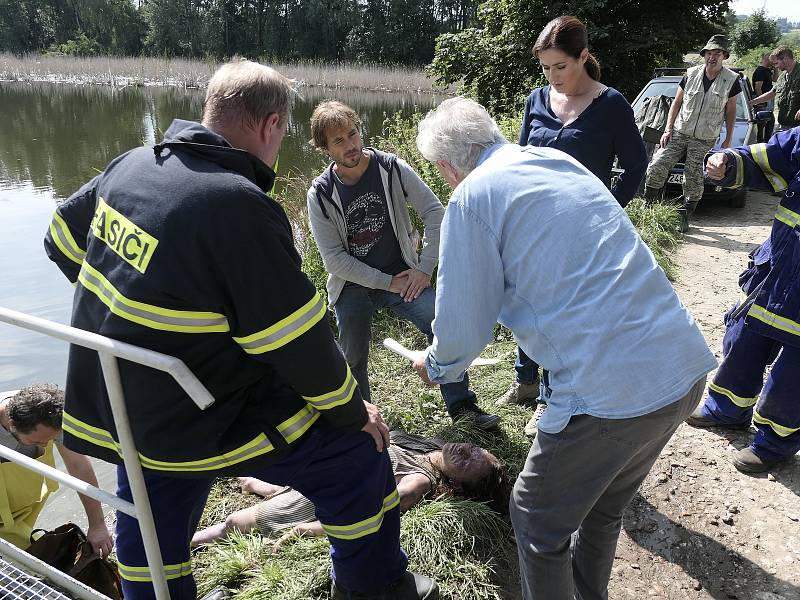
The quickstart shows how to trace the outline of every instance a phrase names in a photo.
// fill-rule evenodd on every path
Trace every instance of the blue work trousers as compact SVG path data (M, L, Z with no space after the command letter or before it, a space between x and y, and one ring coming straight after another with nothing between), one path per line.
M757 431L751 447L758 456L768 460L778 460L792 456L800 449L800 398L797 391L800 384L800 348L782 344L772 339L753 332L746 326L744 315L734 320L730 318L733 308L726 316L727 327L723 342L724 358L717 373L709 386L709 395L703 407L703 415L712 417L722 424L736 424L749 423L752 418ZM772 367L764 383L765 371L771 363Z
M377 453L373 438L365 432L346 433L333 429L321 419L295 445L292 453L280 463L258 470L243 470L242 476L252 476L280 485L288 485L298 490L314 502L317 515L331 542L332 576L340 587L349 591L369 594L378 592L404 575L408 559L399 544L399 499L388 453ZM146 470L145 478L172 600L196 600L196 585L192 574L189 545L204 508L214 478L179 478ZM117 512L117 554L126 600L151 600L155 597L137 519ZM130 502L131 492L124 468L118 468L118 495Z
M379 289L372 289L352 283L344 287L334 307L339 333L339 344L358 384L363 398L371 402L371 396L367 370L372 318L375 311L382 308L388 308L402 319L410 321L423 333L427 336L429 344L433 341L432 323L435 311L435 291L431 288L426 288L418 298L410 302L405 302L399 294ZM465 372L463 381L441 385L440 389L448 411L452 414L467 403L475 403L476 396L469 388L469 378Z

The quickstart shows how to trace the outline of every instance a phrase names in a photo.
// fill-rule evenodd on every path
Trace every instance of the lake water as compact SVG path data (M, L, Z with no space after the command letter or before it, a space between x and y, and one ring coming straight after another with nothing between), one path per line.
M44 254L42 240L58 201L65 199L118 155L135 146L158 142L174 118L199 120L202 108L203 91L166 88L126 88L114 90L106 87L0 82L0 306L69 324L73 288ZM279 159L281 175L288 171L312 175L324 165L324 158L306 142L311 138L308 122L313 107L323 98L338 98L361 114L366 141L379 132L386 115L431 109L440 99L426 94L374 93L314 88L301 90L301 97L296 103ZM36 382L49 382L64 386L66 370L67 344L0 323L0 391L14 389ZM70 518L84 521L73 493L63 491L65 503L59 502L59 512L45 511L40 519L43 526L55 526ZM113 490L113 472L100 468L101 487Z

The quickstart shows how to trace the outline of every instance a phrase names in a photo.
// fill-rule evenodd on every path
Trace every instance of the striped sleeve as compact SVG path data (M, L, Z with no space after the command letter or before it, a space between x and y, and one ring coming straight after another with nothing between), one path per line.
M776 133L768 142L723 151L728 155L725 177L718 183L724 187L736 188L744 186L775 192L781 192L787 189L788 183L800 169L800 127Z
M227 284L231 307L228 319L231 325L231 335L242 351L254 359L271 365L304 400L335 426L350 430L358 430L366 423L367 415L354 378L333 336L324 299L301 269L301 260L295 249L290 225L283 210L273 201L263 196L255 203L238 207L242 214L228 217L225 238L216 249Z
M100 176L97 176L79 189L78 191L57 207L45 236L44 244L47 255L62 271L72 283L76 282L86 253L87 243L87 238L96 203L96 188Z

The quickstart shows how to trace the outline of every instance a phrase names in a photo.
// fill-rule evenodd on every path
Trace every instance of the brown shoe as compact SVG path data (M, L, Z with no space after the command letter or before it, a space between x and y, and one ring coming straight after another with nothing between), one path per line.
M741 450L734 455L732 462L735 468L741 472L746 473L759 473L768 471L774 466L788 460L788 458L779 460L771 459L767 459L760 457L749 447Z
M515 380L507 391L499 398L495 401L495 405L520 404L528 402L534 402L539 396L540 390L538 381L530 384L520 383Z

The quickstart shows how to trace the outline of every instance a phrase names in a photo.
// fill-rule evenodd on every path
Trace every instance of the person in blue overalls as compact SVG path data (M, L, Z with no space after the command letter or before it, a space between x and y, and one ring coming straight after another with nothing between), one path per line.
M726 187L746 186L784 193L776 212L769 238L751 253L750 266L741 274L739 282L746 297L725 314L726 332L723 343L724 359L709 388L708 398L686 421L695 427L725 427L735 429L747 429L752 419L757 431L751 445L734 455L733 464L738 470L747 473L762 472L794 456L800 449L800 402L796 393L800 382L800 222L800 127L778 132L768 142L709 154L706 165L708 180ZM771 369L764 384L764 373L771 363Z

